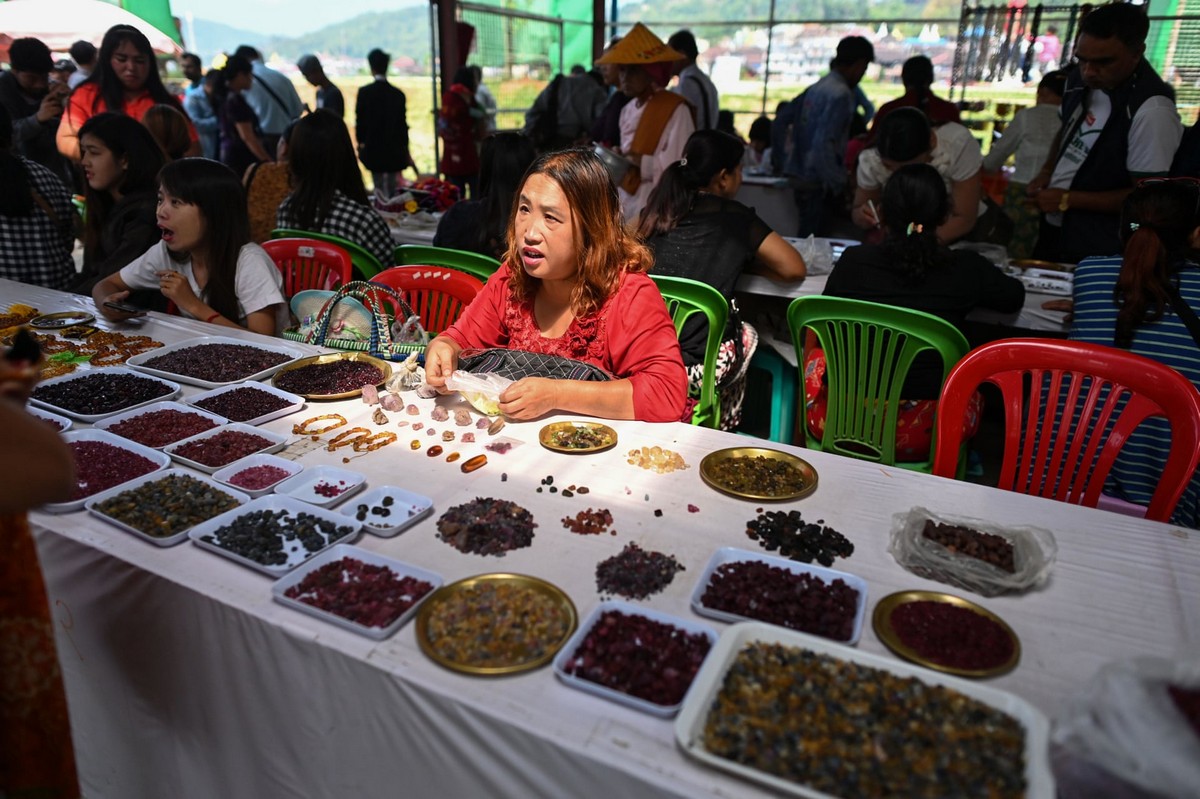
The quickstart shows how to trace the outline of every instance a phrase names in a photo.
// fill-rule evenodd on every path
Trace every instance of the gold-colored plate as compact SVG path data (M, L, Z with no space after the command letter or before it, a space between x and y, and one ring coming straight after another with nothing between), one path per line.
M278 382L281 376L297 369L316 364L324 364L344 360L368 363L380 369L382 377L375 385L383 386L392 373L392 367L388 362L362 352L340 352L305 358L288 365L276 372L272 379L272 385L286 391L290 390L279 387ZM301 394L297 392L293 392L306 399L317 400L339 400L361 396L361 387L351 391L332 394Z
M29 324L33 327L41 329L59 329L95 321L95 315L85 311L67 311L40 315L30 320Z
M1073 272L1076 267L1072 264L1062 263L1033 259L1017 259L1009 261L1010 265L1018 268L1022 270L1031 269L1039 269L1062 272Z
M533 670L548 664L576 630L578 623L577 611L571 599L558 587L537 577L508 573L491 573L463 579L438 589L423 602L416 617L415 628L417 639L421 650L434 661L447 669L477 676L493 676L510 674ZM540 656L527 660L519 660L500 666L478 666L446 658L434 648L429 638L430 619L446 601L460 593L485 583L502 584L506 583L538 592L554 601L567 622L565 631L559 640L550 642Z
M763 501L788 501L806 497L816 490L818 483L817 471L806 461L792 454L772 449L753 447L735 447L712 452L705 456L700 463L700 476L707 485L721 492L738 498ZM759 456L789 464L799 471L804 484L800 489L782 494L770 494L759 491L741 491L721 481L715 473L716 467L723 462L738 458L745 458Z
M918 590L911 590L894 593L884 597L878 602L873 612L872 623L877 636L894 653L905 659L934 670L965 677L980 678L996 676L1012 670L1020 660L1021 650L1020 642L1014 631L997 615L973 602L947 593ZM924 657L903 643L891 623L891 615L899 606L919 601L938 602L971 610L1000 625L1013 643L1013 655L1003 663L987 669L964 669L944 665Z
M599 422L573 421L549 423L539 430L539 441L542 446L553 451L570 454L585 454L601 452L615 447L618 442L617 432L612 428ZM556 434L569 433L575 430L586 430L602 438L602 443L581 447L575 447L565 446L554 441Z

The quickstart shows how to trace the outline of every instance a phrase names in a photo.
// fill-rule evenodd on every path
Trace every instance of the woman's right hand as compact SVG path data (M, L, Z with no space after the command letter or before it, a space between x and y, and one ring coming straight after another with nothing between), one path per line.
M461 348L458 344L445 335L434 338L426 348L425 367L425 379L428 384L436 388L442 388L450 374L456 369L458 356Z

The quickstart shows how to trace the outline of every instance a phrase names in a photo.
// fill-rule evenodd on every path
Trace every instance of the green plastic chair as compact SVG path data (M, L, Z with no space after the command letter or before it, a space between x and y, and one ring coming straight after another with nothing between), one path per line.
M290 238L307 238L331 243L341 247L349 253L354 270L358 276L354 279L370 279L380 272L385 268L374 255L357 243L337 236L317 232L295 229L277 228L271 231L271 239Z
M895 462L895 444L899 405L904 381L917 354L929 350L937 352L943 361L942 383L952 368L969 350L968 342L959 330L946 321L927 313L882 304L836 297L814 296L796 298L788 307L787 318L799 364L804 365L805 329L812 330L825 355L828 402L823 439L818 439L809 434L803 397L798 403L802 430L809 448L928 473L932 472L932 453L936 451L936 441L931 444L931 455L926 461Z
M722 294L710 285L686 278L650 274L666 301L678 336L682 332L685 321L695 314L703 314L709 322L700 399L694 410L692 424L719 429L720 415L719 396L716 385L716 362L729 311L728 303Z
M500 262L488 256L472 252L426 245L403 244L396 247L394 251L394 259L397 265L427 265L448 267L471 274L484 282L500 268Z

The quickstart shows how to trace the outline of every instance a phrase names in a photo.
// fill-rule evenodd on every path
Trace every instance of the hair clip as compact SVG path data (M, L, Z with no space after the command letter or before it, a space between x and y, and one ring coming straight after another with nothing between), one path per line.
M687 163L688 163L687 160L686 155L685 157L681 158L679 162L678 163L680 167L686 167Z
M923 232L923 225L915 223L909 223L906 230L906 235L910 237L915 233L919 234Z
M1128 226L1131 232L1137 231L1140 227L1139 223L1135 222L1128 222Z

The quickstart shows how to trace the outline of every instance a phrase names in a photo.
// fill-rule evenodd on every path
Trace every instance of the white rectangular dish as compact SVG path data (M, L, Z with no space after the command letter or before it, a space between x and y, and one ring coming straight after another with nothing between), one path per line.
M820 799L835 799L831 795L714 754L705 748L703 734L707 717L733 661L744 647L752 642L775 643L804 649L906 678L912 677L929 686L943 686L1002 711L1024 726L1026 796L1032 799L1051 799L1055 796L1054 781L1049 767L1048 748L1049 724L1044 715L1023 699L994 688L839 644L814 636L756 622L737 624L725 630L701 668L675 722L676 742L686 754L708 765L790 795ZM804 719L795 719L799 726Z
M273 489L276 494L289 496L318 507L327 508L337 505L363 488L366 480L365 475L348 469L325 465L316 465L308 468L277 484ZM317 489L324 486L325 494Z
M338 513L319 508L285 496L270 495L251 500L247 504L218 516L192 528L187 535L195 544L248 567L275 577L282 576L334 544L352 542L360 531L360 524ZM341 530L331 539L328 534L320 533L325 540L325 545L309 552L298 540L283 541L282 546L286 558L283 563L275 564L262 563L237 553L219 543L215 537L217 531L244 515L259 511L284 511L289 516L293 517L301 513L329 522Z
M174 410L183 413L196 414L211 420L217 428L226 424L227 420L218 415L210 413L199 408L194 408L179 402L173 401L159 401L127 411L110 416L96 422L94 427L121 435L110 429L124 421L157 411L168 410ZM183 440L187 436L180 436L174 440L158 446L144 445L154 449L162 449Z
M858 597L851 638L838 642L853 646L859 640L864 620L867 601L867 583L861 578L852 574L812 564L808 564L731 547L724 547L717 550L710 559L699 579L691 597L691 607L697 614L727 622L758 621L754 618L705 606L701 600L714 574L721 565L745 561L759 562L797 574L809 574L828 585L839 578L849 587L857 591Z
M297 412L304 407L304 399L297 395L277 388L267 383L250 383L225 386L200 393L185 399L184 401L200 410L207 410L198 405L202 401L243 388L249 388L276 396L287 401L287 405L280 408L255 417L243 419L233 419L223 414L228 420L254 426Z
M145 380L151 380L165 385L169 389L162 394L143 401L123 406L110 411L90 414L76 412L33 397L30 398L30 403L82 422L93 423L110 416L157 402L174 399L180 394L181 388L178 383L139 373L131 369L119 367L106 367L75 372L46 380L39 384L38 388L48 387L97 375L108 374L130 375Z
M188 444L208 438L224 432L239 432L260 437L270 441L268 445L251 454L268 453L280 450L287 444L287 436L239 423L231 423L223 426L176 442L163 450L175 460L187 466L206 473L211 474L235 462L223 463L214 466L206 465L177 454L177 450Z
M553 669L556 676L569 686L662 718L674 716L680 709L682 702L671 705L661 705L569 673L567 670L577 651L592 629L606 612L615 611L630 616L638 616L671 626L688 633L698 633L708 638L710 644L709 657L718 639L716 631L707 625L688 619L671 615L630 602L614 600L601 602L595 606L553 660ZM694 679L688 691L696 684Z
M160 451L154 450L102 430L88 428L70 432L63 435L64 440L69 444L77 442L102 442L128 451L146 458L154 463L155 467L149 474L157 473L168 466L171 458ZM41 510L52 513L65 513L80 510L91 497L102 492L95 491L80 498L58 503L48 503L42 506ZM102 490L106 491L122 486L145 475L138 475L122 483Z
M339 511L361 522L365 531L376 536L388 538L396 536L431 513L433 506L432 498L391 485L383 485L372 488L352 502L343 505ZM390 512L388 517L374 511L378 508L386 507ZM384 505L389 497L393 501L389 507ZM366 508L360 519L360 508Z
M176 468L149 474L97 495L88 500L85 505L87 510L104 521L159 547L171 547L186 540L190 526L166 536L155 536L105 513L98 506L108 500L147 484L172 477L186 477L197 481L236 500L239 506L249 501L250 497L245 493L229 487L221 485L207 476Z
M423 601L444 583L442 576L433 572L347 544L337 544L324 551L276 582L272 587L272 598L281 604L375 640L380 640L390 637L413 617ZM407 610L385 627L371 627L348 619L297 599L286 596L287 590L300 584L308 574L328 564L340 561L345 558L352 558L370 566L389 567L399 578L410 577L424 581L431 585L431 589L419 598Z
M65 433L69 431L74 423L71 419L36 406L30 404L26 404L26 411L31 415L55 425L58 429L58 433Z
M247 456L228 465L217 471L212 475L214 480L235 490L243 492L254 498L271 493L277 485L303 471L304 466L298 462L267 453L259 453ZM289 472L286 476L273 483L262 488L254 489L243 487L232 483L231 479L245 469L252 468L259 466L274 466Z
M283 367L305 356L297 350L282 344L266 343L223 336L203 336L190 339L133 356L126 361L130 367L144 373L209 389L261 380L269 377ZM273 366L226 381L213 381L145 366L147 362L172 353L191 348L218 344L242 346L288 356L288 359Z

